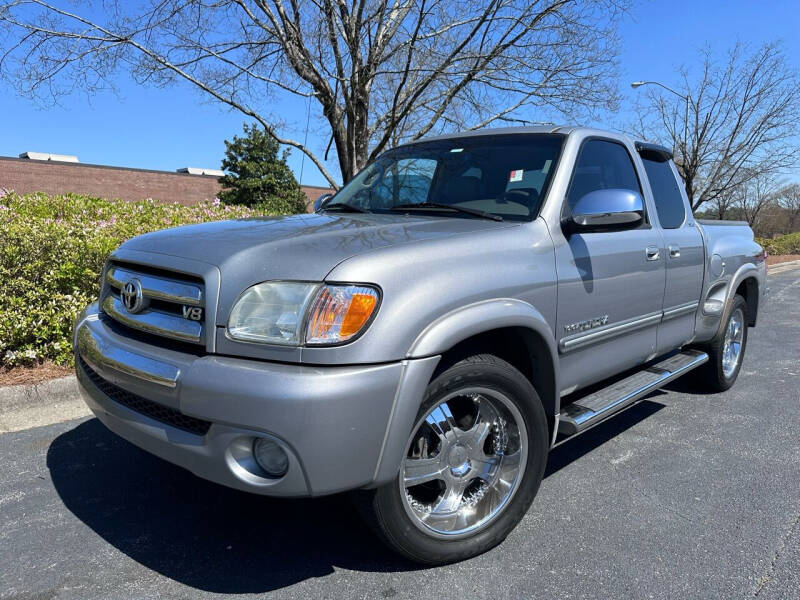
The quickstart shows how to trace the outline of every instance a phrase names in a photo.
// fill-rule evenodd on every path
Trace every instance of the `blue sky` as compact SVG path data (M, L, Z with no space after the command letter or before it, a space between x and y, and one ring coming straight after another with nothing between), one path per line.
M16 156L25 150L79 155L80 162L169 170L187 166L219 168L224 149L223 140L241 131L243 117L208 102L190 87L182 85L163 89L138 87L123 78L119 83L119 94L104 93L88 98L80 93L61 100L60 106L43 108L6 90L0 97L0 155ZM781 40L787 57L800 70L800 4L796 1L695 0L661 1L638 0L621 26L620 89L625 95L619 115L609 115L609 122L625 122L637 92L629 89L629 82L638 79L656 79L668 84L677 82L675 68L681 64L691 65L698 60L697 51L707 45L721 55L738 39L754 45ZM305 123L305 104L297 102L276 108L287 122L298 125L292 135L302 140ZM303 184L324 185L325 180L306 158L303 173ZM309 133L309 144L321 153L328 141ZM301 170L301 154L294 151L289 162L298 178Z

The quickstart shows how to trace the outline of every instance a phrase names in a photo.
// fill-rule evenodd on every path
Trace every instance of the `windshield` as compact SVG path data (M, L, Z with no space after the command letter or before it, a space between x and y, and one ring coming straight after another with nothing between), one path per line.
M401 205L403 210L430 211L438 216L457 217L471 217L466 211L442 210L442 205L482 212L508 220L527 221L536 217L546 192L562 147L563 136L542 134L509 134L451 139L418 143L388 151L363 170L338 192L328 205L345 204L372 212L391 212ZM423 203L428 207L412 207Z

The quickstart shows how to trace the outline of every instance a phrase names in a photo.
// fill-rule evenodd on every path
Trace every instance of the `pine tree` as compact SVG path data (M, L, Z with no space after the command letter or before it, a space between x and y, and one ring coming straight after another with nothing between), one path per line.
M220 179L223 189L219 198L226 203L244 205L275 214L290 214L306 212L306 197L286 162L289 150L285 149L281 153L279 144L264 129L254 125L243 124L244 136L234 136L232 141L225 141L226 148L225 157L222 162L222 168L227 174Z

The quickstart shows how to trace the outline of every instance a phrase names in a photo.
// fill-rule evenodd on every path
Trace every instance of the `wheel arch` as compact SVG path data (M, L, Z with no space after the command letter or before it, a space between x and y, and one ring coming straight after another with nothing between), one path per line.
M748 275L739 284L736 289L735 294L741 295L745 300L747 307L747 320L748 326L755 327L757 319L759 306L759 283L757 278L753 275Z
M730 282L726 287L725 304L716 332L716 337L723 334L724 327L729 317L733 299L737 295L742 295L746 302L747 308L747 320L749 326L755 326L758 312L759 298L759 289L758 269L753 263L746 263L739 268L734 274Z
M516 367L529 379L539 395L546 414L553 418L559 411L557 347L549 325L539 311L530 304L514 299L498 299L473 304L448 313L435 321L420 334L408 352L408 358L436 355L442 355L440 368L468 352L488 352L496 355Z

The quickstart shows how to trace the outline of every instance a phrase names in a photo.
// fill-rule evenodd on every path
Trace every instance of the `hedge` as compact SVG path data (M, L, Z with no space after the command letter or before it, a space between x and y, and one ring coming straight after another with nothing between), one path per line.
M125 240L143 233L180 225L262 214L246 207L225 205L217 201L190 206L159 203L148 199L140 202L115 201L76 195L50 196L43 194L20 195L8 193L0 198L0 367L7 368L23 364L33 364L48 360L67 365L72 363L71 328L77 313L96 298L101 269L109 253Z
M763 246L769 255L779 255L800 254L800 232L795 232L772 239L760 238L756 241Z

